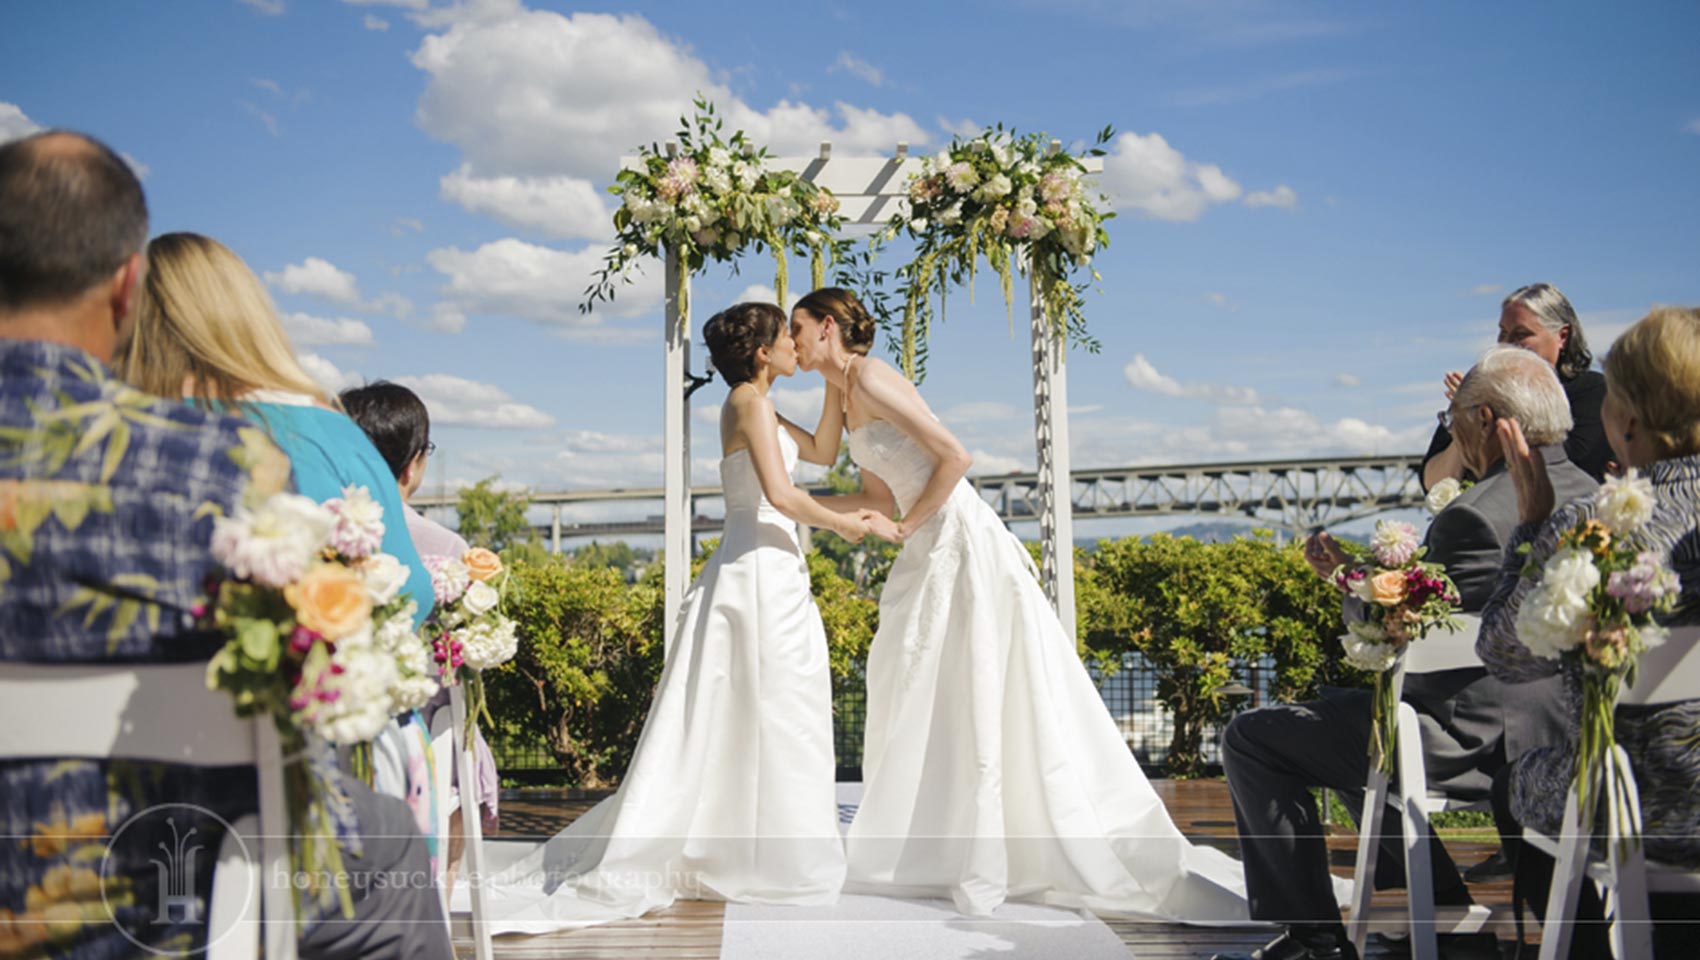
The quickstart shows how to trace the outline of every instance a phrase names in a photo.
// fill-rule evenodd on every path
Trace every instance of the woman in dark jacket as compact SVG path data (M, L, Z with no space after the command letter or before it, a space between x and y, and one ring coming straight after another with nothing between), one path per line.
M1599 481L1603 479L1612 456L1601 423L1601 409L1605 394L1604 376L1589 368L1593 359L1574 307L1555 286L1538 282L1516 290L1503 300L1497 342L1532 350L1555 367L1570 404L1574 425L1564 446L1569 460ZM1420 476L1425 492L1445 478L1469 479L1448 428L1439 425L1425 455ZM1451 371L1445 378L1445 394L1449 401L1462 375Z

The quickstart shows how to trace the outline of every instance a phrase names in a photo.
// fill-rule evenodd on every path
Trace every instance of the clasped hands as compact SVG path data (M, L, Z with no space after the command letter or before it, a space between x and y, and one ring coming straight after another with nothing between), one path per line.
M853 543L859 543L865 535L870 534L892 543L902 543L905 537L899 524L886 515L876 510L863 508L850 515L852 517L851 530L843 532L844 538Z

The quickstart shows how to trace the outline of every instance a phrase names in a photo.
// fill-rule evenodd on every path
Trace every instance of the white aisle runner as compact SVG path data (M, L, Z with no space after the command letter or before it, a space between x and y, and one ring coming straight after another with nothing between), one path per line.
M1038 904L1005 903L989 918L964 917L949 900L907 900L845 893L833 906L799 907L727 904L723 932L721 960L792 960L801 956L816 960L949 960L992 957L1001 960L1053 960L1128 960L1129 950L1109 927L1088 912ZM846 830L862 794L860 783L837 784L841 828Z

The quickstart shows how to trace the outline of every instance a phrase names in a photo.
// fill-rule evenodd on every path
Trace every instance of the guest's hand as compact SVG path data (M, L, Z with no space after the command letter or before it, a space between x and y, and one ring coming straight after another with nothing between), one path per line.
M859 516L868 526L869 531L875 536L892 543L901 543L903 539L900 528L891 518L880 512L869 509L860 510Z
M1461 384L1464 375L1458 371L1448 371L1444 376L1443 384L1445 399L1450 403L1454 398L1457 390Z
M1338 567L1348 562L1350 557L1326 532L1320 532L1309 537L1305 543L1304 556L1306 561L1319 576L1325 579L1329 578Z
M1542 455L1528 444L1520 425L1514 418L1502 418L1496 423L1501 449L1516 490L1520 523L1541 523L1551 516L1555 506L1555 493Z

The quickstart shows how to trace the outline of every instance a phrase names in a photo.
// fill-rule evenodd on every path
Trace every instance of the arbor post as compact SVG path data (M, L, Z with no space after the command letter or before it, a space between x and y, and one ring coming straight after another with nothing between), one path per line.
M686 382L689 369L690 325L681 295L688 299L690 281L676 249L666 249L664 416L665 429L664 526L664 616L663 631L664 643L669 642L689 582L692 556L690 472L691 468L689 415Z
M1034 385L1034 415L1036 447L1038 514L1042 544L1041 582L1071 640L1077 636L1073 566L1072 491L1066 389L1066 341L1058 335L1045 315L1037 269L1029 260L1031 341Z

